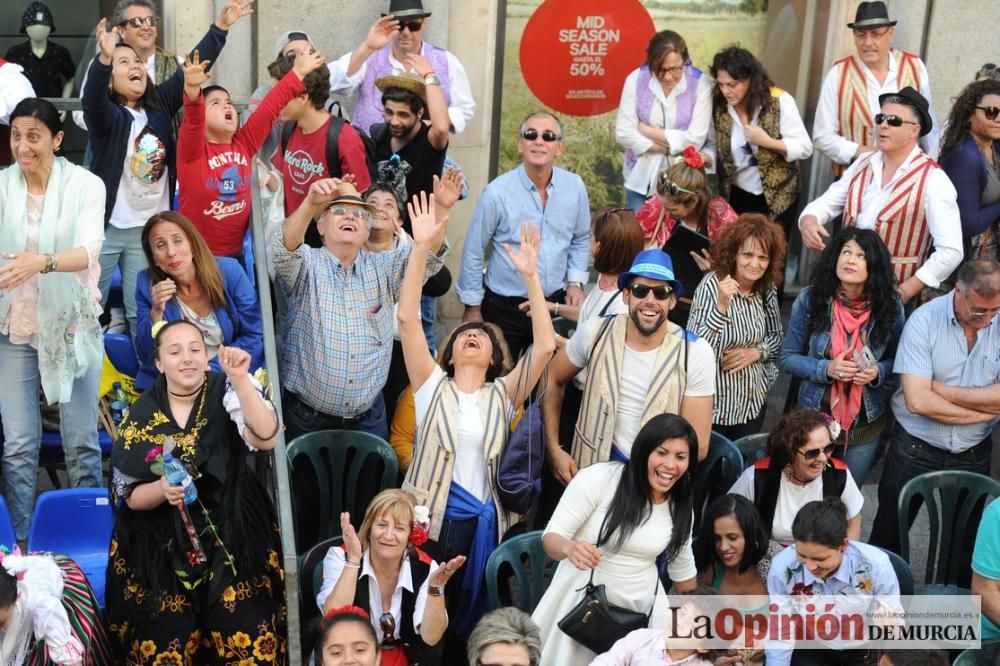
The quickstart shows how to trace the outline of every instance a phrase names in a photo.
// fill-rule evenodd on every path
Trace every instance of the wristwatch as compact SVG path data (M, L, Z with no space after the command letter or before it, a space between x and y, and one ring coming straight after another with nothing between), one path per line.
M436 74L432 72L426 75L423 80L425 85L441 85L441 81L440 77Z
M446 586L428 585L428 595L434 597L441 597L444 595L445 587Z
M583 288L583 284L579 282L567 282L567 288L573 286L574 286L582 290Z

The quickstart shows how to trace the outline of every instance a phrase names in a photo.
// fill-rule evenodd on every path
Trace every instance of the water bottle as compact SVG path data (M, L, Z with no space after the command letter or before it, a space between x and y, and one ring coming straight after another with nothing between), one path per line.
M185 504L189 505L196 501L198 496L197 489L191 477L183 463L179 460L173 457L171 453L163 452L163 464L164 474L171 485L184 487L184 500Z
M116 425L120 425L128 408L128 402L126 394L120 382L114 382L111 394L111 402L110 406L112 419Z

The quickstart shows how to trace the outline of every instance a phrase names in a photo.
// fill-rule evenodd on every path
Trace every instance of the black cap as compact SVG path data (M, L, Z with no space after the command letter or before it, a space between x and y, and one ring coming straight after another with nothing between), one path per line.
M848 28L861 30L896 25L897 21L889 20L887 7L885 3L880 1L873 1L869 2L862 2L858 7L856 11L855 22L846 24Z
M431 13L424 10L421 0L391 0L388 13L382 16L390 15L398 19L414 19L430 17Z
M933 126L933 121L930 114L928 101L916 90L912 86L907 86L898 92L884 94L879 96L880 108L888 98L900 98L905 101L902 102L916 111L919 117L921 129L920 136L924 136L930 132Z

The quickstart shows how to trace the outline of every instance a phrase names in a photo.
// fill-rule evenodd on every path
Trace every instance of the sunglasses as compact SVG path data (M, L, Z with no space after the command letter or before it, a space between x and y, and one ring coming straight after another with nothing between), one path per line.
M357 219L365 221L369 220L371 216L368 210L359 208L349 209L342 206L332 206L328 209L333 215L342 216L347 216L351 215Z
M880 125L884 122L888 124L891 127L900 127L905 123L920 126L919 122L905 120L899 116L891 114L884 114L880 113L875 115L874 122L876 126Z
M639 283L632 283L628 288L630 293L635 297L639 299L643 299L651 292L656 300L664 301L670 298L673 293L673 290L663 286L652 286Z
M1000 107L992 106L986 107L980 106L976 106L975 108L983 111L985 116L988 120L995 121L1000 115Z
M657 190L660 195L674 197L681 193L692 195L696 194L695 192L682 187L668 178L665 171L660 176L657 186Z
M406 30L408 29L411 33L415 33L421 31L423 26L423 21L417 20L416 21L402 22L399 23L400 31Z
M135 29L137 29L143 26L156 27L159 21L158 17L152 16L148 16L144 17L135 17L122 21L119 25L119 27L123 27L127 25Z
M383 633L383 637L381 643L382 647L389 647L395 644L395 635L396 623L393 615L389 612L383 612L379 618L379 624L380 628Z
M822 452L825 457L830 458L836 445L832 442L821 448L811 449L807 451L798 450L795 452L802 455L805 460L809 461L816 460Z
M521 131L520 137L527 141L535 141L540 135L544 142L549 143L561 140L562 137L552 130L545 130L540 134L536 129L529 129Z

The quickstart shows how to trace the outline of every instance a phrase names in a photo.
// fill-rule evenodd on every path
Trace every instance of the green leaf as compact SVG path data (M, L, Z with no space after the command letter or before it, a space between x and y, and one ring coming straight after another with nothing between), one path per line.
M150 466L150 470L154 475L162 476L164 471L163 468L163 464L161 459L159 459Z
M189 575L185 572L181 570L175 570L175 573L178 578L185 579L189 577Z

